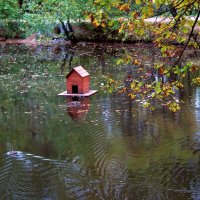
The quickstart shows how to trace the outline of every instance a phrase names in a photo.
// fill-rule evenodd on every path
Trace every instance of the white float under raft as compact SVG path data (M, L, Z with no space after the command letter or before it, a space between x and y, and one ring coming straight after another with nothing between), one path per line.
M69 93L66 91L63 92L58 94L60 96L71 96L84 97L88 97L98 92L98 90L90 90L87 92L82 94L78 93Z

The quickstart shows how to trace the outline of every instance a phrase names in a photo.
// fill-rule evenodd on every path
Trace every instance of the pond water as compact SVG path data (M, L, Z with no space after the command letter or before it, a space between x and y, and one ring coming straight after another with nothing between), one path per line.
M136 57L151 57L151 61L145 58L145 65L150 65L155 54L150 46L142 47L136 45L123 47L116 45L103 46L96 44L82 44L69 49L63 46L48 47L40 46L31 49L23 46L2 46L0 50L0 168L0 199L33 200L42 199L46 200L83 199L94 200L103 199L138 200L145 199L151 200L166 199L173 200L200 199L200 87L192 88L187 84L187 91L181 95L185 102L180 112L172 113L162 109L152 112L140 107L125 94L110 93L102 90L105 75L109 75L118 80L124 80L127 75L134 72L134 66L128 65L116 65L116 60L130 52ZM60 97L56 95L65 90L65 76L73 67L83 65L91 75L91 87L100 91L89 98L81 98L77 101L73 101L69 98Z

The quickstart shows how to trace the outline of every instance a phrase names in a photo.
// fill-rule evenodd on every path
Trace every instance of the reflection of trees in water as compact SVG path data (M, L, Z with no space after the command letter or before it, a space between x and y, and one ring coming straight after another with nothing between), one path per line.
M29 199L49 198L58 199L99 199L112 198L121 199L127 197L127 194L123 194L122 191L124 189L124 185L121 181L123 180L116 177L116 175L114 179L107 177L108 179L99 178L91 176L90 174L86 174L78 164L65 161L53 160L46 159L42 157L24 153L22 152L9 152L3 159L4 165L0 169L1 172L5 172L0 177L0 184L1 182L0 191L1 197L13 198L22 199L20 198Z
M200 175L196 176L190 183L190 187L191 195L192 199L197 200L199 200L200 198L200 188L199 190L200 186Z
M1 174L0 179L0 197L2 198L33 199L41 199L45 198L58 199L120 199L134 199L138 200L143 199L150 199L154 200L159 199L174 199L182 197L183 199L192 197L196 200L199 198L199 173L200 171L198 163L187 163L183 164L176 161L170 165L166 162L165 165L165 170L160 171L160 166L152 163L150 167L148 175L140 174L136 176L130 173L127 179L127 172L119 172L117 167L121 167L115 164L115 160L111 160L108 166L111 174L106 177L97 176L87 173L79 163L73 163L66 160L54 160L17 151L18 152L9 152L1 158L3 164L0 169ZM190 179L191 175L193 177L196 172L196 178Z
M197 86L196 91L194 101L195 114L196 116L197 132L194 133L194 154L198 154L200 150L200 130L199 132L200 126L200 88L198 87ZM200 189L199 191L200 185L200 170L199 168L200 164L200 160L199 163L193 166L197 167L196 168L196 172L193 177L195 177L190 181L190 185L191 195L194 200L196 200L200 199Z
M7 143L7 147L5 149L13 148L20 149L25 149L28 151L32 151L33 147L37 152L39 152L43 155L47 156L55 154L54 148L51 142L46 140L48 139L44 137L44 128L48 121L52 115L52 110L44 106L43 101L39 98L35 98L30 100L29 100L22 103L17 101L8 108L10 109L6 109L6 112L0 115L0 119L2 124L1 128L2 132L6 135L5 142Z
M3 167L0 169L1 173L3 170L3 176L0 177L1 187L0 185L0 190L1 197L5 197L9 199L31 199L46 198L50 197L54 199L59 195L63 195L63 198L65 193L60 190L59 186L62 187L61 181L55 175L57 170L53 166L53 162L51 163L43 160L39 157L21 152L9 152L5 157L3 161L4 163Z
M177 140L174 130L173 119L167 121L162 116L154 114L149 117L149 113L144 109L138 110L134 110L134 103L130 101L123 96L120 99L118 96L110 97L103 99L99 109L102 111L102 121L105 123L95 126L93 122L85 121L90 123L84 126L70 128L71 124L64 129L62 123L55 123L56 117L59 113L55 113L51 105L44 110L49 113L49 117L46 118L49 123L46 132L48 137L47 142L54 140L53 146L60 146L54 141L60 138L66 143L71 144L74 148L75 155L80 155L80 162L70 163L68 167L61 161L57 161L58 166L54 166L55 162L45 161L47 164L43 165L40 161L32 161L35 160L29 157L26 159L33 162L33 173L31 176L31 181L27 180L26 172L20 172L27 169L17 164L16 168L21 168L21 170L12 170L17 174L15 180L11 185L17 182L23 185L30 185L29 189L24 189L27 196L34 191L42 197L66 197L65 194L72 199L94 199L94 193L97 199L107 199L111 198L118 199L141 199L141 195L145 199L157 199L168 195L170 200L174 198L173 194L180 195L177 190L183 186L189 191L188 185L191 178L196 176L199 172L197 161L190 162L186 153L186 158L177 162L179 155L180 143L174 144L174 140ZM32 116L42 118L39 113L37 116L37 109L41 108L40 102L34 102L28 105L29 111L36 112ZM112 151L113 142L119 148L127 145L128 149L122 156L120 152ZM135 159L135 163L138 167L138 170L143 167L142 175L130 166L127 169L127 163ZM152 134L157 135L161 131L161 140L156 147ZM170 136L164 136L170 141L168 147L163 140L163 132L165 132ZM119 136L123 140L127 139L126 143L115 142L115 136ZM175 152L172 148L177 149L177 156L170 160L167 156L169 152L173 157ZM157 164L148 167L144 161L149 162L150 159ZM19 197L17 185L13 189ZM100 115L94 115L89 117L94 120ZM26 180L18 179L19 173ZM87 158L92 160L88 166ZM73 148L65 144L65 148ZM66 137L71 131L71 137ZM162 155L166 162L161 160ZM182 196L190 196L188 193ZM132 129L126 128L130 125ZM66 142L71 139L73 142ZM145 124L148 119L149 124ZM138 137L138 141L133 139ZM151 154L146 154L147 150ZM165 118L170 117L166 114ZM94 159L89 158L93 155ZM49 133L52 129L52 135ZM107 134L110 130L110 136ZM178 128L178 123L175 127ZM7 180L6 177L3 181ZM193 185L198 183L192 183Z
M65 67L67 63L68 66L68 70L71 71L73 67L72 65L73 57L73 53L66 53L66 54L61 65L61 74L63 75L65 71Z
M130 98L125 95L121 95L117 94L106 98L105 97L102 105L102 116L105 122L105 126L107 127L107 132L111 134L117 130L117 134L127 136L131 136L136 135L139 137L143 137L146 132L147 127L146 123L148 119L147 113L149 112L142 108L138 109L134 101Z
M196 88L195 103L195 108L196 120L199 126L200 129L200 87L198 87Z
M193 112L195 112L196 122L197 125L195 133L193 134L194 148L193 146L194 150L194 153L199 153L200 151L200 89L198 86L196 89L196 92L194 100L194 107L195 111Z
M123 136L127 141L126 145L130 148L123 157L125 163L130 160L130 153L137 156L135 159L135 164L143 168L144 164L142 161L145 160L149 163L151 157L153 163L155 159L156 164L143 169L145 174L148 170L147 176L150 174L157 178L155 187L151 184L147 187L151 188L146 194L148 198L155 199L157 195L162 195L159 197L165 197L169 194L169 200L173 194L179 195L181 191L185 192L180 188L186 187L187 192L183 196L190 196L189 182L192 180L188 177L195 177L196 169L198 165L198 160L194 156L191 161L187 155L192 153L190 148L191 142L190 133L186 134L181 133L182 127L178 127L183 123L184 119L179 112L171 119L171 114L163 112L163 115L156 113L150 113L145 109L139 108L141 109L134 110L134 102L127 98L126 100L123 95L121 99L114 96L107 99L102 106L102 114L107 132L109 131L112 137L117 134ZM150 155L145 153L145 148L149 149ZM143 184L143 192L147 189L145 184ZM171 191L166 192L166 188L171 188ZM126 182L128 182L132 175L130 174ZM183 149L181 154L178 149ZM119 150L121 147L121 143L119 143ZM139 139L134 142L135 138ZM130 168L130 173L133 170ZM142 162L140 163L140 157ZM133 182L131 187L133 187Z

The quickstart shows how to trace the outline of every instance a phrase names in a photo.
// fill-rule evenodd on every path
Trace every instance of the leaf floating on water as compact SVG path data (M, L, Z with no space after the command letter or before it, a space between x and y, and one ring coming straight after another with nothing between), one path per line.
M72 162L73 164L77 162L80 158L79 156L76 156L73 160Z
M23 112L26 114L31 114L33 112Z

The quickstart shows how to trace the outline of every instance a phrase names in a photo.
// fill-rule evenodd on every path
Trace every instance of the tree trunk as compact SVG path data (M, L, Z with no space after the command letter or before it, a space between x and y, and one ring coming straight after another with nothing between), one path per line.
M21 10L23 4L23 0L18 0L18 5Z
M59 18L59 22L60 21L65 34L66 35L66 39L69 40L70 40L69 33L63 21Z
M60 21L66 37L66 40L70 40L74 43L78 42L77 41L77 39L74 34L72 27L69 22L69 18L67 21L67 26L64 24L66 23L62 22L64 21L59 18L59 22Z

